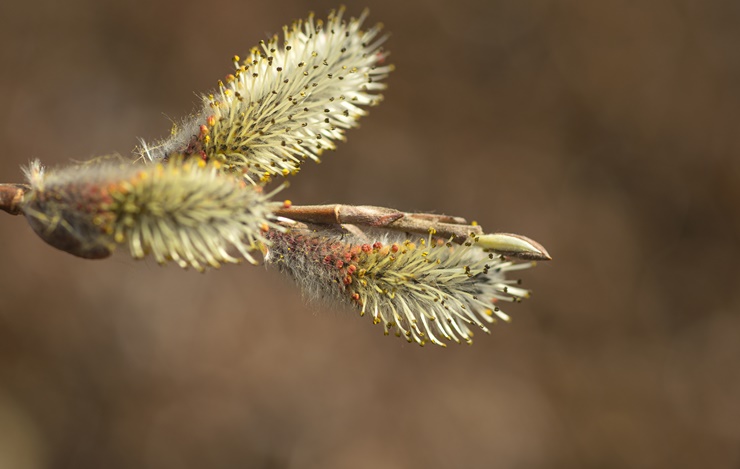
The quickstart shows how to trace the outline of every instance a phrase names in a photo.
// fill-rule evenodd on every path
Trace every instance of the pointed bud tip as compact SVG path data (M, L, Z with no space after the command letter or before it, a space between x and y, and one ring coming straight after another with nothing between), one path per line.
M543 246L530 238L521 235L508 233L495 233L491 234L484 234L477 237L477 244L482 247L504 255L510 256L526 260L552 260L551 256Z

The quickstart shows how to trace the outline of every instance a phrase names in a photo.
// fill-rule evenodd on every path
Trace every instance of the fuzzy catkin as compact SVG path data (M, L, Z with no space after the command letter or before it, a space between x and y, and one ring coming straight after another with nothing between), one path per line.
M473 237L461 246L430 236L426 238L410 238L402 233L367 230L364 237L334 229L318 227L314 230L296 229L285 232L271 231L267 234L270 244L265 260L296 280L304 292L313 299L322 298L351 304L361 312L370 314L375 324L382 323L386 334L391 332L422 345L428 342L444 346L443 340L472 343L473 327L489 332L486 325L499 318L508 322L509 318L499 307L500 302L513 302L529 296L529 291L518 287L519 281L506 278L506 273L532 266L532 262L516 263L488 252L477 245Z
M120 244L127 245L133 258L142 258L151 253L159 264L173 259L180 266L204 270L206 266L218 267L223 263L237 263L240 256L254 263L251 253L264 239L263 233L270 225L271 204L261 190L221 171L219 165L196 161L173 160L172 164L138 165L110 162L93 163L46 171L36 161L25 171L32 189L26 197L23 210L33 229L49 244L77 256L88 258L106 257Z
M383 98L378 92L387 86L382 82L394 67L384 63L388 54L381 49L386 37L380 35L381 25L361 30L367 11L358 18L343 19L344 8L331 12L327 20L316 20L312 15L283 28L283 41L275 36L256 47L242 60L234 56L235 71L219 83L217 91L203 97L203 107L194 117L175 129L170 138L152 145L142 142L140 154L149 161L164 161L174 154L196 155L207 161L215 160L222 163L224 170L240 174L251 183L262 184L274 177L295 174L305 159L318 160L324 150L336 148L336 140L343 140L345 130L356 126L359 118L367 113L364 108L379 103Z

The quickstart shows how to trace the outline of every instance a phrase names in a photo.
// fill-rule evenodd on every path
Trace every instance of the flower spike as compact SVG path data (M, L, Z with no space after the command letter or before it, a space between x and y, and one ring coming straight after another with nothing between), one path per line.
M432 229L426 238L412 238L403 233L381 229L341 229L323 225L310 226L297 224L285 231L271 231L267 236L271 243L264 259L296 280L304 292L312 299L326 299L352 304L362 315L369 314L375 324L383 324L385 334L391 333L422 345L429 342L445 347L445 341L472 343L473 328L489 332L487 325L499 319L510 321L500 307L501 302L516 302L529 297L529 291L519 287L519 281L505 278L508 272L529 268L535 262L518 262L488 251L474 236L459 245L435 236Z
M143 258L150 252L160 264L172 259L184 268L191 267L200 270L240 261L230 250L252 263L256 262L250 253L264 240L263 232L274 224L270 221L273 204L262 191L220 170L218 164L207 164L202 161L175 161L165 165L136 165L107 162L74 166L54 171L45 171L36 161L26 171L31 188L24 198L22 210L35 232L50 245L83 258L103 258L109 256L118 244L126 244L134 258Z
M381 24L364 31L360 28L368 15L367 10L357 19L343 20L344 8L329 14L327 21L315 19L313 15L284 28L282 44L277 35L252 50L243 60L237 56L233 57L235 71L219 83L216 91L204 97L202 110L169 139L152 146L142 142L141 154L151 161L168 160L172 154L198 155L206 161L214 160L222 163L225 170L243 175L251 183L262 184L274 177L295 174L305 159L317 160L325 149L334 150L337 140L343 140L345 130L356 126L359 118L367 113L365 107L379 103L383 97L378 93L387 86L382 82L394 67L384 63L388 54L380 47L387 37L379 36Z

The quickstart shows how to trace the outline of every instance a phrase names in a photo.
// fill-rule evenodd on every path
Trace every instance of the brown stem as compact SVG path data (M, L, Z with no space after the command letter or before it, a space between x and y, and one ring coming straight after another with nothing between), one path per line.
M276 216L289 218L298 221L322 224L354 224L377 227L384 227L397 220L404 217L404 213L393 209L371 206L357 206L337 204L329 205L314 205L282 207L274 212Z
M26 192L30 190L29 186L22 184L0 184L0 209L12 215L18 215L22 213L21 203Z
M442 238L451 238L458 243L462 243L472 234L482 234L481 227L474 225L468 225L464 218L433 214L421 214L405 213L394 209L372 206L357 206L335 204L331 205L298 206L282 207L274 212L276 216L288 218L295 221L310 223L327 224L349 224L389 229L420 234L428 234L430 229L434 229L436 235Z

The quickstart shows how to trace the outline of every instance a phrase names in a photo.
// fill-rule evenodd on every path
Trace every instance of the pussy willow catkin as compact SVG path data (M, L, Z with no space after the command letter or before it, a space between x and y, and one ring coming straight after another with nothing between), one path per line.
M319 228L282 231L271 230L267 236L271 243L265 260L294 278L308 296L314 298L326 298L352 304L363 315L368 313L376 324L383 324L385 334L393 333L422 345L428 342L444 346L444 340L471 343L473 333L471 328L488 332L486 324L493 323L498 318L508 321L509 317L500 308L500 302L514 302L529 296L529 292L518 286L519 281L505 278L507 273L533 266L533 262L516 263L482 249L472 237L461 246L434 237L410 238L402 233L367 230L364 237L335 229Z
M263 183L278 175L286 176L297 172L305 159L318 160L324 150L335 148L337 140L344 140L344 130L357 126L357 120L366 113L364 107L377 104L383 98L378 92L387 86L381 82L393 68L384 63L388 54L380 47L386 38L379 35L382 26L377 25L367 30L361 29L368 12L347 21L343 17L344 9L329 14L327 21L313 19L313 15L284 28L282 42L275 36L256 47L242 60L236 55L233 60L235 71L220 82L216 91L203 97L203 107L194 117L174 130L170 138L152 145L142 142L141 155L152 161L166 160L173 154L197 155L207 161L214 160L223 163L223 169L241 174L250 182Z
M219 164L200 161L172 161L171 164L144 165L110 162L93 163L46 171L35 161L26 171L31 188L24 201L23 211L36 233L53 246L78 256L88 258L106 257L120 244L126 245L134 258L143 258L150 252L160 264L172 259L181 266L202 270L207 266L218 267L223 263L236 263L240 257L255 262L250 252L264 239L264 233L270 225L270 202L261 189L221 171Z

